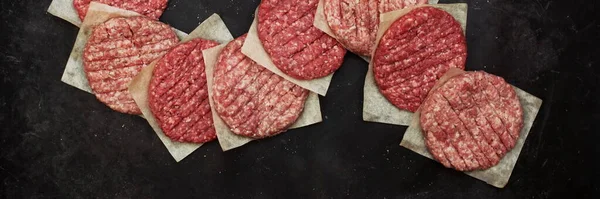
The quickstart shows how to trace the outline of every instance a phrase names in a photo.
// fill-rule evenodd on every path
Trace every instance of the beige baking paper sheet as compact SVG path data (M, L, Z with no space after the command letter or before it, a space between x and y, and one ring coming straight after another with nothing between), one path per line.
M330 28L326 20L326 18L324 12L324 4L325 0L319 0L318 5L313 24L316 27L320 30L339 41L337 37ZM427 4L437 4L439 0L429 0ZM370 57L361 56L359 56L365 60L365 61L370 62Z
M412 117L412 112L399 109L389 102L380 92L375 82L373 74L372 64L369 64L368 70L366 75L364 87L363 118L364 121L407 126L411 123ZM382 14L380 18L381 19L380 28L378 31L376 43L378 43L383 34L391 25L395 20L404 15L415 8L427 6L435 7L444 10L454 16L456 20L460 23L464 31L466 31L467 11L467 4L461 3L457 4L446 4L422 5L386 13Z
M295 84L299 86L323 96L325 96L330 85L333 74L321 78L310 80L299 80L289 76L284 73L278 68L276 67L263 47L261 42L259 39L257 29L257 17L255 17L253 22L250 28L246 39L242 47L242 53L249 57L257 63L263 66L274 73Z
M142 16L134 12L125 10L99 3L91 2L86 18L79 31L75 41L74 46L71 52L61 79L61 81L67 84L89 93L93 93L92 92L84 72L82 56L88 38L92 31L91 31L94 26L104 22L110 18L119 17ZM175 32L180 39L188 35L181 31L177 30Z
M479 171L465 172L468 175L485 182L495 187L502 188L507 184L509 180L525 141L528 135L540 108L542 104L542 100L518 88L513 86L520 101L523 111L523 127L521 131L520 136L514 148L506 154L504 158L495 166L488 169ZM428 158L433 159L426 146L422 134L419 118L419 111L413 115L413 116L410 126L408 127L400 144L400 145ZM436 83L436 87L438 87L452 77L464 73L464 71L457 69L451 69Z
M49 13L55 16L63 19L69 22L78 27L80 27L82 22L80 19L78 14L73 5L73 0L52 0L52 1L47 11Z
M212 112L214 124L219 142L223 151L227 151L241 146L255 139L234 134L219 116L213 108ZM322 122L322 117L320 107L319 99L317 94L311 91L305 103L305 106L301 116L298 119L290 128L291 129L303 127ZM223 45L204 50L203 55L205 62L205 68L209 93L209 100L212 109L213 106L212 91L213 71L219 55L226 44L221 44Z
M177 162L179 162L201 146L201 144L176 142L167 137L161 129L149 107L148 100L148 88L156 62L156 61L148 66L143 68L141 72L132 80L129 87L129 91L132 95L136 103L141 110L144 116L156 134L172 156ZM222 20L217 14L213 14L203 22L194 30L188 36L184 38L182 42L188 41L195 38L201 38L216 41L220 43L224 43L234 38L233 37Z

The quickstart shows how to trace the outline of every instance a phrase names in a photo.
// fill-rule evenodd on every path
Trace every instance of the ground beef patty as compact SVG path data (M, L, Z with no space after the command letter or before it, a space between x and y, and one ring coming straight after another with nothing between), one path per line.
M412 112L416 111L425 97L436 81L450 68L459 68L464 69L467 54L466 41L460 25L451 15L439 9L431 7L421 7L414 10L401 17L393 23L380 40L373 57L373 70L376 83L381 93L395 106Z
M514 147L523 125L523 112L519 101L513 88L500 77L479 71L477 72L469 72L452 78L440 87L431 92L421 107L420 121L427 147L434 158L447 167L462 171L469 171L489 168L497 164L504 155Z
M255 138L262 138L276 135L286 130L295 122L302 112L308 95L308 91L288 81L266 69L245 56L241 51L241 47L245 39L246 34L229 43L219 55L214 73L213 98L215 109L218 114L234 133L240 135Z
M82 21L86 15L88 9L91 1L97 2L105 4L123 9L130 10L154 19L158 19L160 17L167 6L168 0L74 0L73 5Z
M216 42L200 39L194 39L178 45L170 51L158 61L153 72L148 91L148 97L150 109L152 112L164 133L172 140L181 142L204 143L212 140L216 138L211 111L208 99L208 92L206 82L205 66L203 57L202 50L216 46Z
M380 14L391 11L401 9L405 7L423 4L427 4L427 0L364 0L359 1L353 0L324 0L324 12L328 25L337 38L340 43L353 52L363 56L370 56L374 47L378 26L380 22L379 18Z
M161 57L171 48L177 44L178 39L172 29L167 25L146 17L131 17L127 18L113 18L105 22L94 27L85 47L83 54L84 69L90 86L97 98L114 110L124 113L133 114L141 114L140 110L135 103L127 88L129 83L137 74L142 68L148 65L154 60Z
M270 56L276 66L283 72L288 75L297 79L307 80L314 79L326 76L332 73L341 66L346 51L337 41L313 26L314 18L318 2L318 0L307 0L303 1L291 0L263 0L259 6L258 15L258 35L266 51Z

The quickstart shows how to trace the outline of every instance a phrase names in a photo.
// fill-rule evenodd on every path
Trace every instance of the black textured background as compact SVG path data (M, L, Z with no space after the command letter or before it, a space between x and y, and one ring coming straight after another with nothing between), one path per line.
M544 103L529 136L507 187L498 189L461 173L449 169L399 146L405 127L363 122L361 118L362 106L362 90L367 64L355 55L348 54L344 65L335 75L327 97L321 99L324 122L310 127L290 131L277 137L251 143L238 149L223 154L215 141L204 146L179 163L174 161L152 130L142 118L114 112L96 100L94 96L62 83L60 79L78 29L67 22L46 13L50 0L2 0L0 4L1 27L0 32L0 130L0 168L2 197L11 198L96 198L164 198L177 196L186 197L270 198L281 197L324 198L515 198L600 197L600 147L597 143L600 138L600 70L598 65L600 31L599 2L594 0L469 0L468 36L469 53L467 69L487 71L505 77L507 81L543 99ZM161 20L177 28L189 32L214 12L220 14L235 37L244 34L250 25L258 0L171 0L168 8Z

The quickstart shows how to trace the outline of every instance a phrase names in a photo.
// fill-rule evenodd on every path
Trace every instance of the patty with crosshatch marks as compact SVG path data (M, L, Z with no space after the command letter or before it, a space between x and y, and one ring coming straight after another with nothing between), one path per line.
M213 82L213 96L214 108L219 116L235 134L255 138L263 138L273 136L285 131L297 120L302 113L309 92L302 88L286 80L253 61L241 53L241 48L246 36L246 34L228 43L219 55L214 71Z
M445 166L461 171L483 170L496 165L515 145L520 136L520 132L523 126L523 111L515 90L503 78L480 71L466 73L453 77L441 86L431 92L421 107L420 123L427 148L434 158Z

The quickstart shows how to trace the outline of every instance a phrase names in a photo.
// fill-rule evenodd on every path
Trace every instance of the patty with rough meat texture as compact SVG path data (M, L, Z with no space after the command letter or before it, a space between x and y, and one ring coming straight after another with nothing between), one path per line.
M449 79L446 83L431 92L421 107L420 123L427 148L434 158L445 166L461 171L483 170L495 166L515 145L519 138L523 123L523 111L521 105L514 89L500 77L483 72L478 70L477 72L467 72Z
M119 112L131 114L141 114L140 110L134 101L127 88L131 80L138 74L141 69L160 57L178 43L178 39L171 27L165 24L146 17L141 16L139 17L122 17L109 19L105 22L94 27L84 49L83 56L84 70L90 86L97 99L109 106L110 108Z
M202 50L216 46L216 42L198 38L179 44L158 60L155 66L150 83L148 93L149 106L152 113L155 117L165 135L172 140L180 142L203 143L208 142L216 138L211 111L208 99L207 81L206 77L204 60Z
M74 0L73 5L76 10L78 14L80 19L83 21L86 15L88 9L92 1L109 5L115 7L136 12L142 15L144 15L153 19L157 19L160 17L167 6L168 0Z
M450 68L465 68L467 53L466 43L463 31L459 23L448 12L432 7L420 7L413 10L393 22L380 40L373 56L373 72L376 83L380 92L397 108L415 112L437 80Z
M334 39L313 26L314 18L318 2L318 0L308 0L304 1L288 0L263 0L259 6L258 13L258 35L266 52L268 53L276 67L286 74L297 79L308 80L320 78L333 73L341 66L346 50Z
M220 117L229 127L233 133L243 136L255 138L263 138L276 135L288 129L301 115L308 95L308 91L288 81L259 65L241 53L241 47L245 39L246 35L244 35L227 44L219 55L214 73L213 82L213 96L214 108Z
M370 56L375 45L376 36L380 20L380 14L400 9L411 6L426 4L428 0L363 0L359 1L353 0L324 0L324 14L327 22L333 33L341 44L345 46L349 50L362 56Z

